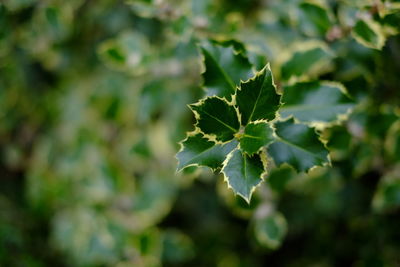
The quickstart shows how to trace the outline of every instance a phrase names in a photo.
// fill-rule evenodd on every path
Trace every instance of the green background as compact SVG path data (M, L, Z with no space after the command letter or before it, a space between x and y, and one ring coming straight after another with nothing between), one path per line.
M109 0L7 0L0 3L0 266L7 266L368 266L398 266L400 262L400 50L398 1L382 1L214 0L146 0L113 1ZM230 42L239 50L242 44L231 39L242 41L253 64L259 69L269 61L278 87L292 79L309 80L333 80L343 83L356 105L348 120L324 128L321 133L330 151L332 166L315 168L308 174L297 174L287 166L272 169L253 197L250 206L226 187L222 176L205 169L190 167L176 174L178 144L193 127L194 119L187 105L204 96L201 74L204 70L198 44L210 38ZM310 55L298 52L309 46L316 47Z

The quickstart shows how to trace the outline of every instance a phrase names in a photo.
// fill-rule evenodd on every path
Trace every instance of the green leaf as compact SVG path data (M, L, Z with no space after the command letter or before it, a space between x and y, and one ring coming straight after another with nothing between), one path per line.
M205 70L202 75L204 80L203 86L206 88L208 97L209 96L217 95L216 96L224 97L228 100L231 100L231 96L235 93L236 88L242 80L245 81L253 76L252 66L247 58L243 53L235 51L233 47L228 47L207 43L201 47L201 49L204 59Z
M302 15L300 19L301 26L304 28L303 30L308 33L315 33L323 35L330 29L332 25L331 21L331 17L327 7L319 3L311 1L306 1L300 4L300 10L302 11Z
M134 153L143 157L144 158L148 159L151 157L152 153L147 140L146 136L143 136L141 140L134 145L131 150Z
M297 174L295 172L290 166L284 165L279 168L276 168L272 169L268 176L267 180L270 188L275 191L279 193L281 193L285 190L286 186L290 180L294 178Z
M224 142L233 139L234 135L239 129L240 126L236 111L234 107L230 105L223 99L216 97L209 97L195 104L191 104L190 106L193 112L195 113L197 121L197 127L205 134L210 135L214 135L217 140Z
M243 151L251 155L259 151L260 148L267 145L274 140L273 137L273 131L269 124L264 122L259 122L255 123L250 123L245 127L243 135L240 138L240 146Z
M336 121L341 116L349 112L349 111L354 105L347 95L346 89L340 84L331 82L321 81L314 81L312 82L304 82L285 87L282 100L283 104L279 111L282 118L286 118L291 116L295 117L299 121L308 123L313 122L324 122L328 123Z
M382 18L380 18L379 23L381 27L382 31L385 35L387 37L392 35L396 35L400 33L400 27L397 26L400 25L400 13L399 11L395 11L397 12L387 14ZM400 3L398 3L399 5L400 8Z
M163 262L173 264L177 264L181 263L186 262L191 259L195 256L194 249L194 245L190 237L178 230L172 229L167 229L163 234L163 247L162 258Z
M97 52L100 58L107 66L114 69L123 71L127 71L131 73L140 74L144 72L145 68L144 64L148 61L150 56L149 47L148 41L143 34L135 31L126 31L121 33L114 38L103 41L99 46Z
M329 163L328 152L323 143L318 139L318 135L316 134L314 129L302 124L296 124L293 118L282 122L278 122L275 124L277 140L268 146L268 154L274 159L275 163L279 166L284 163L288 163L298 171L307 171L313 167L318 165L321 166L325 163Z
M246 49L243 43L235 39L219 39L217 40L211 40L211 43L215 45L217 45L225 47L233 47L234 51L237 53L243 53L245 56L246 52Z
M277 212L273 212L275 213L270 214L263 218L255 220L254 230L254 234L256 239L259 243L261 245L271 249L277 249L281 244L287 232L287 223L285 217L281 214Z
M350 0L346 1L348 5L353 6L360 8L364 8L370 6L372 6L374 4L375 0Z
M241 83L240 88L236 92L236 103L238 107L241 118L242 125L246 125L250 122L258 120L273 120L280 105L280 100L281 96L277 94L273 79L272 73L268 64L252 78L246 82Z
M239 195L245 199L249 203L253 192L256 186L262 181L262 177L264 170L263 163L259 154L257 154L250 156L244 153L238 149L234 149L228 156L224 164L222 171L229 186L233 189L234 193Z
M160 8L156 5L156 1L152 0L127 0L126 3L131 6L135 13L142 17L149 18L153 17L157 15L157 12Z
M385 42L385 38L382 32L381 26L377 23L371 20L361 19L356 22L356 23L352 30L352 34L356 41L365 46L371 48L381 50Z
M226 157L238 144L237 140L233 140L225 144L217 144L204 138L201 133L194 133L194 135L190 135L182 142L182 146L180 151L176 156L179 162L177 170L179 171L189 166L204 166L209 167L213 170L215 170L222 167L222 164Z
M377 189L373 198L372 205L374 211L379 212L386 212L391 211L398 210L400 206L400 177L399 175L400 167L398 167L393 170L382 177L378 184Z
M161 81L157 80L153 80L144 86L140 94L140 98L138 102L138 109L136 109L141 111L137 113L137 117L140 123L144 123L148 122L158 114L161 110L165 102L163 101L166 97L165 90L160 90L163 85Z
M385 151L387 156L395 161L400 162L400 118L398 118L390 127L387 131L385 140L384 145Z
M315 76L324 72L329 68L332 57L331 53L324 44L320 43L313 43L309 44L305 43L306 44L300 44L299 50L295 49L293 56L286 61L282 66L281 73L282 79L288 80L292 77Z

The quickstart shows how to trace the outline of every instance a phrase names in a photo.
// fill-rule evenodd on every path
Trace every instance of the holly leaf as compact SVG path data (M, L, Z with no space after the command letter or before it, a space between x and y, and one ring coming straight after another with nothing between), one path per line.
M274 140L273 135L273 131L269 124L263 121L255 123L254 122L250 123L245 127L243 135L240 138L240 146L243 151L251 155L258 152L260 148L264 147L270 143Z
M202 74L204 82L203 86L205 87L208 96L217 96L224 97L230 101L232 96L235 92L236 87L242 79L244 82L253 76L252 66L247 57L241 52L236 52L232 46L227 47L209 43L207 43L200 47L204 58L205 71Z
M281 71L281 75L283 80L289 80L292 76L296 77L311 76L316 76L324 72L329 68L332 57L331 53L325 45L321 43L314 43L308 44L307 43L299 45L299 50L295 50L292 57L287 60L282 66Z
M300 172L308 171L310 169L315 166L321 166L324 164L329 162L328 156L328 152L323 143L319 139L314 129L302 124L296 124L293 118L289 119L289 120L278 122L275 125L277 140L268 146L268 153L274 160L278 167L284 163L288 163L296 170Z
M257 154L250 156L243 152L239 149L234 149L228 156L224 164L222 171L224 175L229 187L231 187L234 192L242 197L249 203L253 192L256 187L262 180L262 176L264 172L264 167L263 163L259 154Z
M398 174L400 170L399 166L391 171L387 173L382 177L377 186L377 190L375 192L372 203L373 210L379 213L381 213L400 209L400 178Z
M305 32L310 34L310 35L314 34L318 34L323 35L332 27L332 22L331 15L329 11L329 8L321 3L316 2L312 1L305 1L299 5L301 11L300 22L300 26Z
M246 55L246 49L243 43L235 39L220 39L216 40L211 40L211 43L215 45L217 45L225 47L233 47L236 53L244 53L242 54Z
M257 73L254 77L247 81L242 83L240 87L236 92L236 101L241 117L241 122L244 126L253 121L260 120L273 120L280 105L281 95L277 94L273 79L272 72L268 63L262 70Z
M283 104L279 111L281 118L287 118L291 116L302 122L308 123L313 122L321 122L330 123L339 119L339 117L349 112L354 105L348 96L345 88L341 84L337 83L322 81L314 81L312 82L303 82L294 84L294 85L285 87L282 100Z
M273 212L262 218L255 220L254 229L254 233L255 237L259 244L263 246L271 249L275 249L279 248L285 237L287 232L287 223L285 217L281 213L277 212Z
M97 53L103 62L109 67L113 69L124 71L131 73L140 74L146 71L146 64L151 56L148 41L146 37L138 32L130 31L125 31L114 38L103 41L99 46Z
M297 175L293 169L289 166L288 165L284 165L279 168L276 168L272 169L268 176L267 180L270 188L276 192L281 193L283 193L288 183L295 177L297 177Z
M214 171L217 169L222 167L222 164L226 157L233 149L237 147L239 141L233 140L225 144L216 144L203 137L201 133L190 133L186 139L181 143L181 149L176 156L179 161L177 171L179 171L187 167L192 166L204 166L209 167Z
M385 42L385 38L382 32L381 26L377 23L370 19L369 20L361 19L357 21L352 30L352 34L356 41L365 46L374 49L381 50Z
M190 107L196 116L197 122L196 126L205 134L215 136L216 140L224 142L230 140L234 138L234 134L238 132L240 125L235 108L223 99L214 96L202 100L195 104L191 104Z

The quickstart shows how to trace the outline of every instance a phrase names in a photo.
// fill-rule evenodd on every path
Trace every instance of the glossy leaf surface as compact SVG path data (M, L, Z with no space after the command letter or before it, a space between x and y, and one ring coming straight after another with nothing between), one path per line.
M278 109L280 105L280 100L281 96L277 94L273 79L272 73L270 67L267 65L250 80L241 84L240 89L236 93L236 101L241 117L241 121L242 125L246 125L250 122L258 120L271 120L275 118Z
M177 154L177 158L179 162L178 167L178 171L186 167L195 165L200 166L204 166L209 167L214 170L221 167L223 162L228 154L238 145L238 141L234 140L228 143L221 145L208 140L201 135L203 134L197 133L197 134L189 136L182 142L182 147L181 151Z
M195 104L190 105L191 109L192 109L196 116L197 121L197 125L202 132L206 134L214 135L218 141L227 141L232 139L239 128L239 122L235 108L222 99L217 97L210 97Z
M267 145L274 140L273 135L273 131L268 123L262 122L257 123L250 123L245 127L243 135L240 139L240 146L242 150L251 155L259 151L260 148Z
M291 116L302 122L332 122L338 119L338 117L347 113L354 105L346 94L343 86L337 83L318 81L308 82L298 83L284 88L284 94L282 100L283 104L280 110L280 114L283 119Z
M216 95L230 100L241 80L245 81L253 75L252 67L246 56L242 53L236 52L232 46L225 46L208 43L200 47L204 58L205 71L202 75L204 80L203 86L207 89L207 95L211 96Z
M243 153L238 148L229 154L227 160L224 164L222 171L228 184L232 189L234 193L239 195L249 202L251 197L252 193L257 185L262 181L262 175L264 171L264 167L261 159L259 155L249 156Z
M302 124L296 124L293 119L290 119L285 121L276 123L275 126L278 140L269 145L268 152L278 166L284 163L289 163L295 170L302 172L307 171L315 166L321 166L324 164L329 162L328 157L328 152L322 142L318 139L318 135L316 134L314 129Z

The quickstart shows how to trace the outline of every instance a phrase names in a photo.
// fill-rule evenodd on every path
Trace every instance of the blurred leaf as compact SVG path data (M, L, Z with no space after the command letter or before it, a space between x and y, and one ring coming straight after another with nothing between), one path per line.
M252 67L247 57L241 52L236 52L234 48L229 46L227 47L210 43L207 43L201 46L201 51L203 55L203 59L205 70L202 74L204 81L203 87L205 87L207 95L210 96L216 95L217 96L224 97L228 100L231 100L231 96L235 93L236 86L238 86L241 81L245 81L252 77L253 73Z
M384 145L385 145L385 150L388 156L392 158L395 161L400 162L400 119L399 119L392 124L387 132L387 134Z
M145 123L146 122L160 114L162 111L163 106L162 102L166 97L166 93L164 89L163 90L164 85L162 81L152 81L143 87L139 97L138 110L141 111L137 114L139 122Z
M380 27L380 25L373 21L371 20L361 19L357 21L352 30L352 34L356 41L365 46L369 48L378 49L378 50L382 49L382 48L385 43L385 38Z
M150 158L151 154L151 151L148 145L148 142L146 138L144 138L141 140L132 147L132 151L146 158Z
M116 249L110 226L105 217L87 208L81 208L77 209L72 209L59 212L53 222L54 226L53 239L57 247L65 251L69 252L72 258L70 259L71 263L76 263L80 265L91 264L106 262L110 263L115 261Z
M194 246L192 242L189 237L178 231L174 230L167 230L163 236L163 253L162 257L164 262L172 263L175 264L185 262L193 258L194 256Z
M118 35L116 38L107 40L101 43L98 49L98 53L101 59L109 66L118 70L124 70L135 74L139 74L145 71L145 66L142 64L147 61L149 57L149 44L145 37L141 33L137 32L130 31L126 31Z
M281 193L284 191L287 184L295 175L295 173L291 167L287 166L282 166L279 168L273 169L268 176L267 180L271 189L279 193Z
M327 144L327 148L328 147L330 151L330 155L333 161L345 159L349 154L351 146L352 136L351 136L346 128L342 126L335 126L337 127L332 127L326 130L325 133L329 136L322 136L323 141L324 140L329 140Z
M287 118L291 116L302 122L309 123L315 123L319 122L326 123L331 123L336 121L348 114L352 107L354 106L348 97L346 89L340 84L331 82L319 81L312 82L304 82L285 87L282 102L284 103L280 111L281 118Z
M330 68L330 61L332 60L333 56L327 47L321 43L313 43L307 44L299 44L299 49L295 49L292 55L282 66L281 75L284 80L288 80L292 77L314 77L325 72Z
M379 212L388 212L398 210L400 207L400 177L399 168L396 168L391 172L384 176L379 183L377 189L373 198L372 205L374 211Z
M300 18L300 27L304 29L304 33L305 32L311 35L325 35L332 26L332 21L330 12L329 7L325 6L321 4L316 1L305 1L300 4L300 8L302 15Z
M274 250L280 247L287 232L287 223L283 215L277 212L272 212L274 213L269 214L265 217L260 219L256 219L254 223L254 235L259 244L267 248Z
M12 11L17 11L21 9L26 8L34 4L38 0L10 0L8 1L1 4L3 4L9 9Z

